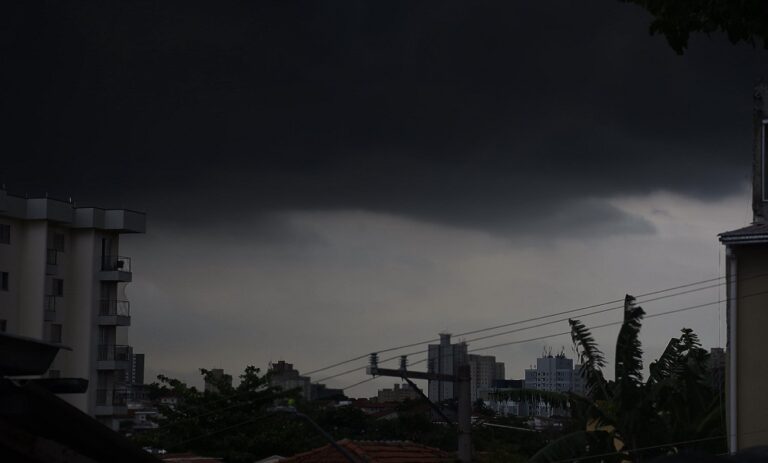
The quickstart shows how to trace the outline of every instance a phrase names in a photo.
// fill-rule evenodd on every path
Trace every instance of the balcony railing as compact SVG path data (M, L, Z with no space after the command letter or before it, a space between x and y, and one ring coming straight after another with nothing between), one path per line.
M96 389L96 405L102 405L123 406L127 405L128 393L126 389Z
M46 257L46 261L47 265L57 265L57 258L58 254L57 250L52 248L48 248L47 250Z
M52 295L48 295L44 296L44 311L48 313L55 313L56 311L56 297Z
M125 345L98 345L98 361L129 361L132 354L132 350L131 346Z
M130 305L129 301L123 300L100 300L99 315L106 316L130 316Z
M102 256L102 271L118 271L131 272L131 258L122 256Z

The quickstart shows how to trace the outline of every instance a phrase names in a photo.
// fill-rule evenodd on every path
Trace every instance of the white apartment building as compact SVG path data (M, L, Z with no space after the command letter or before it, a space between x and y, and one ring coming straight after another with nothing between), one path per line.
M125 287L132 279L130 258L119 256L119 238L122 233L145 233L145 215L139 212L91 207L76 207L73 203L47 198L25 198L9 194L0 188L0 331L60 344L72 350L61 350L46 374L50 377L86 378L89 382L86 394L61 395L64 399L113 428L117 428L119 417L127 414L125 379L133 352L127 341L127 331L130 324L130 307L125 295Z
M573 360L565 357L563 353L552 356L551 354L537 359L536 368L525 369L525 388L539 390L555 392L571 392L583 395L585 392L584 382L580 374L581 369L578 364L574 369Z
M428 346L428 372L450 375L458 374L459 366L468 363L467 343L463 342L455 344L451 344L451 334L440 333L440 343ZM428 388L428 398L433 402L439 402L444 400L457 398L454 383L449 381L429 381Z

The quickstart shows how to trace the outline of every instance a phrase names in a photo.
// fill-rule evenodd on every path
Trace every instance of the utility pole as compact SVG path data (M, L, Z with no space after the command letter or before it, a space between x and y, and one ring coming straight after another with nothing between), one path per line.
M411 379L416 379L453 382L456 387L458 398L458 460L463 463L470 463L472 454L471 447L471 389L470 384L471 376L469 364L460 365L456 375L450 375L438 373L413 371L407 370L407 356L401 356L400 369L386 369L378 367L378 354L373 352L370 356L370 364L366 373L375 376L384 376L401 378L412 384ZM442 416L450 423L437 405L433 403L417 388L417 392Z

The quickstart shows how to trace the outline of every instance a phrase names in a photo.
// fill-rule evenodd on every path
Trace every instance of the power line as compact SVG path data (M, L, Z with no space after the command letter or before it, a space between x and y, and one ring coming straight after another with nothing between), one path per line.
M506 346L526 343L566 335L571 335L571 330L557 333L519 340L507 342L476 348L468 351L468 353L476 352ZM710 302L643 316L646 319L655 318L668 315L707 307L724 302L723 300L719 300ZM591 330L620 325L625 322L624 321L611 322L590 327ZM761 292L745 295L730 299L724 301L742 299L768 294L768 291ZM348 374L366 367L359 367L325 379L330 379ZM408 365L415 365L426 362L429 358L423 358L413 362ZM379 361L382 363L399 358L399 356L389 358ZM422 354L422 350L405 355L413 355ZM348 387L350 388L358 385L356 384Z
M622 298L601 303L575 308L565 310L549 314L487 327L454 334L454 336L464 336L531 322L545 319L560 315L568 314L612 304L622 303L624 299ZM728 278L727 276L722 276L703 280L654 291L643 293L636 296L638 299L647 296L651 296L681 289L687 288ZM374 351L380 354L431 343L439 341L439 337ZM638 302L639 303L645 303L713 288L727 284L727 282L722 282L715 285L711 285L660 297ZM354 362L355 361L367 358L368 354L365 354L342 361L304 373L309 375ZM594 313L597 313L622 308L622 306L602 310ZM762 274L749 278L754 278L768 274Z
M571 330L558 333L550 334L521 340L517 340L473 349L468 351L468 353L481 351L506 346L526 343L571 334ZM681 312L698 309L722 303L723 299L714 301L661 312L644 316L644 319L655 318ZM252 402L245 404L236 404L232 406L195 416L186 417L185 420L192 419L249 404ZM340 389L346 391L377 379L377 377L370 377ZM365 368L365 366L358 367L324 378L320 381L331 379L349 374ZM624 324L623 320L620 321L610 322L590 327L591 330ZM733 300L738 300L761 295L768 294L768 290L733 298ZM415 365L428 361L428 356L409 364ZM394 356L380 361L381 364L398 358L401 356ZM239 393L218 400L219 401L232 398L245 393ZM412 355L421 354L421 351L405 355ZM481 337L486 340L489 337ZM520 329L516 331L521 331L524 329Z
M571 313L616 302L616 301L609 302L565 311L557 313L504 324L458 334L457 336L469 333L477 333L494 329L504 326L510 326L547 318L565 313ZM472 349L468 352L474 352L512 345L536 341L570 334L570 330L563 332ZM472 342L515 333L539 327L567 321L568 317L539 324L470 339L464 342ZM674 290L686 288L718 280L724 277L714 278L646 293L637 297L660 294ZM716 301L650 315L644 317L647 319L679 312L686 311L722 303L723 299ZM658 297L638 302L640 304L677 296L715 287L726 283L721 283L717 285L712 285ZM350 374L365 369L367 365L363 365L317 380L317 382L325 381ZM580 317L589 316L623 308L622 305L599 310L580 315ZM254 391L244 391L220 398L210 403L215 403L235 398ZM423 342L385 349L379 352L387 352L424 344ZM347 390L376 379L372 377L342 388L342 390ZM591 327L595 329L622 324L623 320ZM383 363L400 358L400 354L379 361ZM429 358L423 358L410 364L414 365L426 362ZM741 296L734 299L740 299L762 294L763 292L750 295ZM423 350L404 354L407 356L421 354ZM356 361L369 357L367 355L355 357ZM336 366L350 363L350 361L338 362ZM318 372L331 367L327 367L311 371ZM426 343L438 341L440 338L426 341ZM228 408L234 408L245 404L240 404ZM763 274L747 278L757 278ZM194 419L195 415L188 418Z

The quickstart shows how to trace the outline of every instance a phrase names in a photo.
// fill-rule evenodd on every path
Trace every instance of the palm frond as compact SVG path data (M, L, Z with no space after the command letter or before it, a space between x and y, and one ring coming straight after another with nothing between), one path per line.
M674 369L678 362L678 348L679 342L677 338L671 338L660 358L649 365L649 377L647 383L649 385L658 383L664 379L670 377L673 373Z
M641 307L635 305L635 298L630 295L626 295L624 309L624 320L617 339L616 348L616 354L615 377L621 388L630 388L637 389L642 384L642 350L639 338L639 334L641 326L641 321L645 313Z
M605 398L607 394L605 390L605 381L602 370L606 363L604 356L588 328L580 320L569 319L569 324L571 328L571 334L573 342L576 347L580 360L581 367L580 374L585 379L588 395L595 399Z

